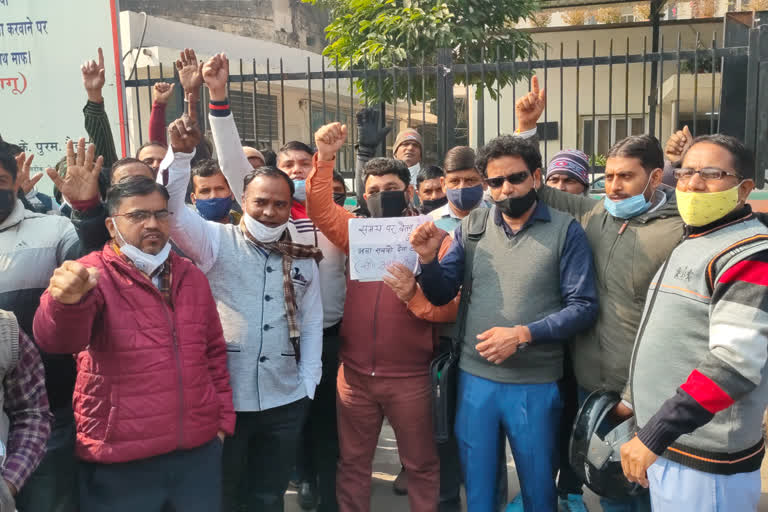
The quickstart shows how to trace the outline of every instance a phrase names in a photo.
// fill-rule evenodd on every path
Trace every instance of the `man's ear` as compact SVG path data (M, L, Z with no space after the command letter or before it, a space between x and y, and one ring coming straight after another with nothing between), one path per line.
M405 193L407 202L412 202L415 192L413 185L410 185L406 188Z
M114 224L113 223L114 221L112 217L107 217L105 220L105 226L108 231L111 238L112 239L116 239L117 235Z
M657 168L651 171L650 186L655 189L662 183L663 177L663 168Z
M755 183L752 179L747 179L742 182L739 186L739 201L741 204L745 204L749 195L755 188Z
M447 194L447 186L445 178L442 176L438 179L440 179L440 182L441 188L444 194Z
M534 188L537 190L541 188L542 182L542 177L541 168L537 168L534 172L533 174Z
M193 192L191 193L190 194L190 198L193 205L196 203L196 196L194 192Z

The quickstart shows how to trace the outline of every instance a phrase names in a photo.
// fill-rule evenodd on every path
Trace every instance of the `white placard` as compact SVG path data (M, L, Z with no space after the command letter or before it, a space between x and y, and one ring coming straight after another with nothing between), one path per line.
M432 219L428 216L416 216L414 217L377 218L355 218L349 220L349 236L350 276L351 280L368 281L381 281L386 272L386 267L393 263L401 263L410 269L415 270L418 258L409 241L410 234L418 226Z
M121 67L118 32L116 0L0 0L0 135L8 142L20 145L35 156L32 171L33 175L55 165L65 154L66 143L69 139L88 138L84 126L83 108L87 99L83 85L80 67L85 60L97 60L97 50L100 46L104 52L106 82L103 93L118 156L122 155L122 92L120 76L115 72ZM50 193L53 185L46 176L37 186L40 191Z

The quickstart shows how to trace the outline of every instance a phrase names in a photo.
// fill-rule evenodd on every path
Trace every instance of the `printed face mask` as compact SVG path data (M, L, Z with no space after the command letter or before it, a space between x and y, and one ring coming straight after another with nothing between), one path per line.
M723 217L732 211L737 207L739 201L738 194L740 184L732 188L724 191L707 193L699 192L687 192L676 189L677 208L684 223L689 226L698 227L707 225Z

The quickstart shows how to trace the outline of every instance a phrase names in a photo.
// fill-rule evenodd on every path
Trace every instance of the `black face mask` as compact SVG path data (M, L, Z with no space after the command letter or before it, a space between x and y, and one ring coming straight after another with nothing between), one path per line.
M401 216L407 206L407 202L405 196L405 191L384 191L370 195L366 201L370 213L372 218L397 217Z
M519 218L530 209L537 199L537 193L535 188L531 188L529 192L525 195L520 197L509 197L500 201L494 201L496 205L501 211L505 215L511 218Z
M336 204L343 207L345 203L346 199L346 193L342 192L338 192L340 193L333 193L333 199Z
M0 222L4 221L11 213L15 207L16 201L16 194L14 190L0 190Z
M445 205L448 201L447 197L431 200L422 200L422 213L428 213Z

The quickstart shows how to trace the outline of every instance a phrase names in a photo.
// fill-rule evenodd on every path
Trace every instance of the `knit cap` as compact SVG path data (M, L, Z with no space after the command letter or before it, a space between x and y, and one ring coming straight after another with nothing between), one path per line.
M406 128L398 133L393 148L393 154L396 154L399 147L401 145L407 141L412 141L418 143L423 152L422 138L418 131L412 128Z
M585 186L589 185L589 159L587 155L581 151L577 150L563 150L555 154L555 155L549 163L546 172L545 180L554 174L567 174L573 177Z

